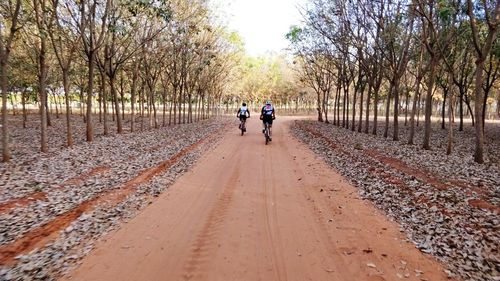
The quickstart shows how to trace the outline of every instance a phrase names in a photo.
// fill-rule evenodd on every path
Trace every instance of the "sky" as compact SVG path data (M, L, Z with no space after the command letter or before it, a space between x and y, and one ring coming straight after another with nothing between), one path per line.
M245 43L245 48L248 54L254 56L262 55L268 52L280 52L288 46L288 42L285 36L293 25L299 25L301 20L300 12L298 8L305 5L306 0L219 0L222 9L227 17L226 19L229 29L237 31L241 36Z

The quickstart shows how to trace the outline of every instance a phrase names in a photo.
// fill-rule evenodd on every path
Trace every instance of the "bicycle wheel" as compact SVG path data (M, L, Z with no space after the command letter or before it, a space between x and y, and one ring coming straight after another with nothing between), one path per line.
M265 135L264 133L265 139L265 144L267 145L269 142L269 128L267 123L265 129Z

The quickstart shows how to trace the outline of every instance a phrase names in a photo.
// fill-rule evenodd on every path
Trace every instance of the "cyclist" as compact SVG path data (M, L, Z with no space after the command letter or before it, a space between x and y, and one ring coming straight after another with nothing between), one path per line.
M274 108L271 103L272 102L268 100L262 108L260 118L263 122L263 133L265 133L265 124L268 123L269 125L269 134L270 140L272 140L271 135L272 137L272 132L271 130L273 121L275 118L275 112Z
M241 107L238 109L237 116L240 120L240 124L239 128L242 129L241 127L244 122L246 122L246 118L250 118L250 112L245 102L243 102ZM246 132L246 128L244 127L243 126L243 131Z

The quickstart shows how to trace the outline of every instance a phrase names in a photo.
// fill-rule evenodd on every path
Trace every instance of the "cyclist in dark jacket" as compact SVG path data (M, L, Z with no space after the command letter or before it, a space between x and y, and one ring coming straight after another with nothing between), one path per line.
M272 132L271 128L272 128L273 121L275 118L275 110L271 103L271 101L266 101L266 104L262 107L261 112L260 118L263 122L263 134L265 131L265 124L268 123L269 125L269 132L270 140L272 140L271 135L272 137Z

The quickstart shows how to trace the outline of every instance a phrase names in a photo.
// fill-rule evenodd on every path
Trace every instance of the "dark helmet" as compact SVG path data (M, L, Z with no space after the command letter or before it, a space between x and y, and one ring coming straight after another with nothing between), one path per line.
M246 106L246 103L244 102L243 101L242 106Z

